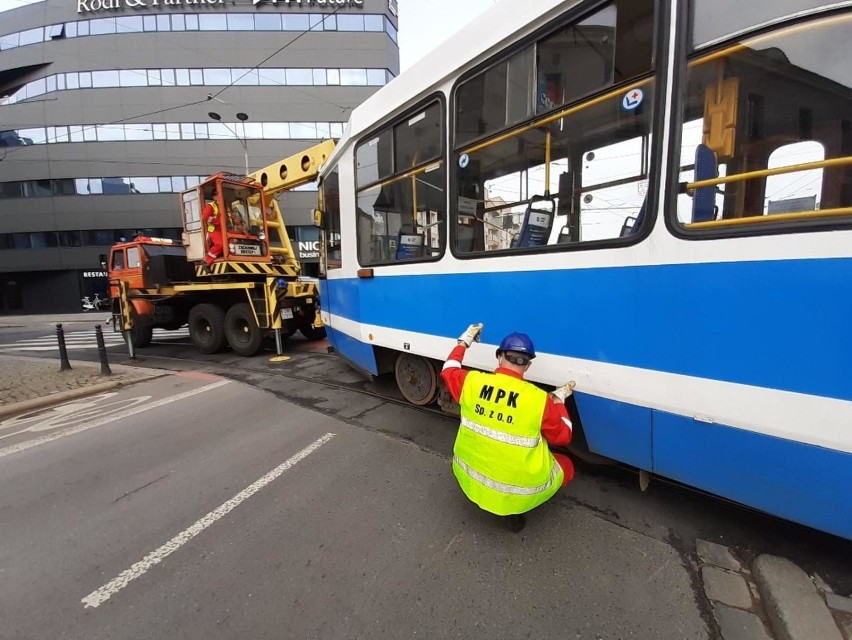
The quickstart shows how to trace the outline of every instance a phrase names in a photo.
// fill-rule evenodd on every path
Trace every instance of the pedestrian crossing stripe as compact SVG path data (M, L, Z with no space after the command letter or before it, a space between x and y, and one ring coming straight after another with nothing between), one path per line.
M36 352L58 350L58 341L55 333L43 337L19 340L13 343L0 344L0 351L27 351ZM95 331L72 331L65 333L64 337L67 350L71 351L75 350L96 349L97 345ZM161 329L153 329L153 340L173 340L177 338L187 338L189 334L188 328L184 328L172 331ZM122 334L109 331L103 333L104 343L107 348L126 344Z

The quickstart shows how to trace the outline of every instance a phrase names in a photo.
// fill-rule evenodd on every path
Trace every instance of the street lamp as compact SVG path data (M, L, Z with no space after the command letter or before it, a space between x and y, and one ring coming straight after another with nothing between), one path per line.
M209 112L208 116L215 121L219 122L231 132L241 144L244 150L245 164L245 175L249 175L249 164L247 146L247 142L245 138L245 122L250 118L246 113L240 112L235 114L237 119L243 123L243 135L242 137L233 129L227 124L223 122L221 115L215 112Z

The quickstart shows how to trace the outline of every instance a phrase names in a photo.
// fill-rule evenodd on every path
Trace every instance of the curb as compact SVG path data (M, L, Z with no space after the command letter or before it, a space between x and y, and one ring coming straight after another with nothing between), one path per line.
M844 640L842 635L824 600L819 594L811 578L801 569L789 560L769 555L761 555L754 561L753 570L759 590L766 604L766 609L777 638L781 640L810 640L816 638L823 640Z
M40 409L119 388L154 379L168 374L163 373L158 375L148 375L135 380L106 382L52 394L3 406L0 406L0 419L4 419L20 413Z

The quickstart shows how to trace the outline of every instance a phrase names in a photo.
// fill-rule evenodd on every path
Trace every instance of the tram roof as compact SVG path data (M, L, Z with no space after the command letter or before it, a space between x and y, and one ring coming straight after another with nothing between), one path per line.
M530 23L540 26L539 18L550 19L582 1L538 0L501 0L438 46L431 52L353 110L344 136L328 164L332 164L347 146L386 117L402 111L417 101L435 91L450 78L473 66L511 40L516 33L523 34L534 30Z

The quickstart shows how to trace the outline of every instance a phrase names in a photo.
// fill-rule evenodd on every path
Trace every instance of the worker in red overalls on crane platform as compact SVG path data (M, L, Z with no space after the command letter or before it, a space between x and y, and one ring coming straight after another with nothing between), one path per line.
M202 211L202 222L207 233L208 245L208 252L205 257L202 267L207 274L211 273L211 267L216 258L222 255L223 251L223 245L220 221L220 212L219 205L217 201L218 195L217 187L214 186L210 198L205 205Z

